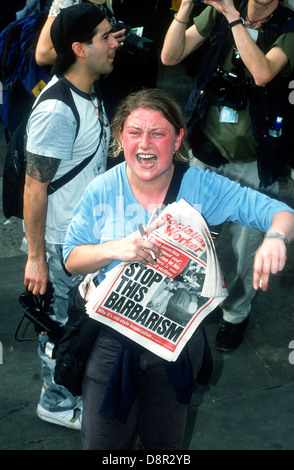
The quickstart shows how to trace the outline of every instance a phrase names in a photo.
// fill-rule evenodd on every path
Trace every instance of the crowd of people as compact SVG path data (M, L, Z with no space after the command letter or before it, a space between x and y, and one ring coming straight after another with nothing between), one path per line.
M287 244L294 239L294 210L274 197L279 193L279 178L291 163L288 141L294 122L288 87L294 68L294 12L277 0L207 0L200 7L192 0L157 2L153 1L53 0L36 49L36 61L41 66L50 66L52 78L36 100L27 125L27 165L24 198L24 221L25 235L22 249L28 254L24 277L25 287L35 295L45 295L49 279L54 288L54 319L63 326L68 320L68 292L88 274L99 270L99 282L103 282L106 273L121 261L137 261L144 264L154 264L150 250L158 257L162 255L156 244L144 239L132 224L127 208L131 205L141 213L147 236L152 229L148 225L150 206L161 208L173 177L182 165L186 167L177 198L201 206L202 214L210 226L230 222L232 238L230 245L238 261L226 275L228 295L221 306L223 315L214 346L226 353L239 346L243 339L254 297L259 288L267 290L270 275L283 270L287 255ZM43 420L81 430L83 449L118 449L181 450L192 392L210 352L204 329L198 328L175 363L170 364L150 352L136 348L134 343L107 327L101 327L89 358L83 382L83 396L76 396L54 381L54 359L47 355L46 335L40 336L39 352L42 362L43 386L36 413ZM192 57L195 63L195 86L183 111L172 96L157 88L158 55L165 66L173 66ZM89 161L73 179L48 197L51 183L82 163L90 155ZM128 26L144 26L144 50L131 50ZM94 207L107 204L112 207L111 213L98 217ZM115 231L113 216L122 220ZM123 202L116 214L118 199ZM160 29L160 21L163 17L165 26Z

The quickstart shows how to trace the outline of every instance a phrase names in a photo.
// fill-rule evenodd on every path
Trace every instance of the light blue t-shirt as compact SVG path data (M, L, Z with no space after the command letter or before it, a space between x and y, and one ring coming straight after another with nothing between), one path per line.
M116 166L102 175L95 178L87 187L82 198L74 211L72 220L68 228L64 246L64 260L66 260L72 250L76 246L101 243L124 238L138 229L138 224L141 223L146 225L155 207L151 205L148 212L139 204L133 194L126 173L126 162ZM280 211L294 211L284 203L270 198L263 194L248 188L244 188L232 181L213 172L202 170L192 166L184 174L178 195L177 200L182 198L199 209L209 225L217 225L225 221L237 222L243 225L257 228L264 232L269 229L273 216ZM114 261L101 271L102 275L119 263L118 261Z

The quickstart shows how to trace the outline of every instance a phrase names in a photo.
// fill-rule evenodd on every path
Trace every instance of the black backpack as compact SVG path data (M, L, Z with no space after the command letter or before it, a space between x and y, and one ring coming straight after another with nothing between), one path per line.
M23 219L23 198L26 167L26 152L25 148L26 134L26 122L21 122L15 131L9 144L5 160L3 175L3 210L4 216L8 219L13 216ZM42 102L49 99L58 99L68 105L72 110L77 122L76 133L75 138L78 134L80 125L80 118L70 89L65 79L62 77L56 83L49 88L41 95L33 108L33 110ZM47 192L48 196L67 183L86 167L86 166L94 157L100 145L103 133L103 126L101 126L100 136L96 150L89 156L85 158L82 162L60 178L50 183ZM99 93L98 87L95 93Z
M9 143L5 160L3 175L3 210L4 216L8 219L13 216L23 219L23 198L26 164L26 153L25 149L26 131L26 121L22 121L18 126L14 132L12 138ZM62 101L69 106L72 110L77 122L76 135L78 134L80 122L79 115L70 90L65 81L61 79L42 94L33 109L42 102L48 99L57 99ZM71 179L78 174L94 155L93 153L91 156L82 161L79 165L63 176L49 185L48 190L48 196L65 184Z

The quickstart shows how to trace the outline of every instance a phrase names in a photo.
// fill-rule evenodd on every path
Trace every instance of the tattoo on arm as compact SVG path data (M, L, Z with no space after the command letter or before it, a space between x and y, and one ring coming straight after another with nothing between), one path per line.
M28 153L27 156L26 174L34 179L35 179L42 183L50 182L55 175L60 164L60 159L41 156L36 154Z

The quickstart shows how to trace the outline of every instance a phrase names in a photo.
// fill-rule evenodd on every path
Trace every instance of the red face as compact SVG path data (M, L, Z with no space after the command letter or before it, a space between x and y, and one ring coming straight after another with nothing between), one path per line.
M160 112L151 109L139 108L129 114L125 123L124 128L120 135L122 146L127 164L130 170L135 177L143 181L151 181L161 176L172 168L173 156L174 152L178 150L185 130L181 129L180 135L176 135L174 127L170 123Z

